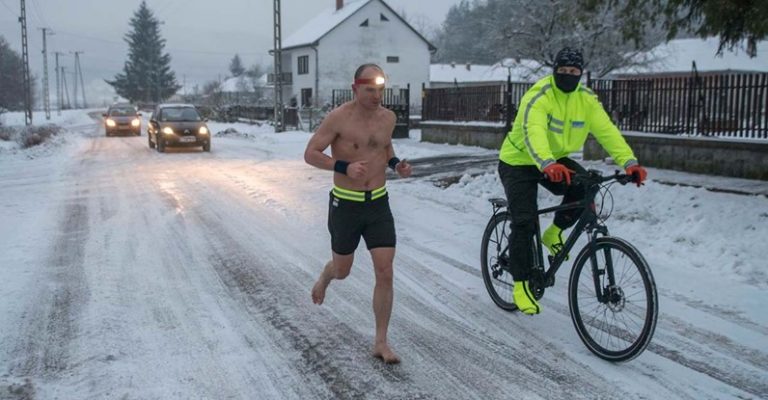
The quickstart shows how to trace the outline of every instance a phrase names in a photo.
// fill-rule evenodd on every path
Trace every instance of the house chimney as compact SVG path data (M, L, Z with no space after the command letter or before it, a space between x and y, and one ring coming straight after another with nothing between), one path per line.
M336 9L337 11L343 8L344 4L344 0L336 0Z

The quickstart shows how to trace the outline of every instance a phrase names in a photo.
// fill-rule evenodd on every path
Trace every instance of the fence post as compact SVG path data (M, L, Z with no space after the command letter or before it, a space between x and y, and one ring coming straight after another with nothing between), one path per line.
M511 77L509 74L507 77L507 81L505 95L505 134L511 130L512 120L512 90Z
M427 107L427 100L425 84L426 83L422 82L421 87L421 94L420 92L421 98L421 121L425 121L425 111Z
M409 137L410 125L410 87L412 86L408 82L407 86L405 98L406 116L406 127Z

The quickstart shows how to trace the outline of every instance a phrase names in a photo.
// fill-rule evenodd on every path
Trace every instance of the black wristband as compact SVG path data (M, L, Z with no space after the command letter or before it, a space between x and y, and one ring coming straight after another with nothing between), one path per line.
M347 174L347 170L350 163L346 161L342 160L336 160L335 164L334 165L334 171L345 175Z
M388 163L389 167L393 170L396 170L396 166L400 163L400 159L396 157L393 157L389 159Z

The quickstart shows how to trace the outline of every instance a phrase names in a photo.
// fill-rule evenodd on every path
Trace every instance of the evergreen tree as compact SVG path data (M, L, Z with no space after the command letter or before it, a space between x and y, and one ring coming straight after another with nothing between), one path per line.
M436 34L435 45L438 49L434 56L432 61L446 63L454 62L463 63L491 64L502 58L490 50L491 45L488 41L490 37L489 31L491 27L490 20L484 12L487 5L480 3L475 3L474 7L466 0L462 0L461 2L451 7L441 28Z
M114 87L119 95L133 102L141 101L158 103L174 95L180 87L176 80L175 74L170 68L170 55L163 52L165 41L160 35L159 22L143 0L140 6L130 21L132 31L127 34L125 39L129 46L128 60L124 64L123 72L116 75L114 80L106 82Z
M598 0L578 0L587 12L603 6L615 7L620 14L631 16L622 30L625 38L635 40L642 36L641 26L647 21L663 26L667 33L667 39L671 39L681 32L690 31L701 37L720 36L719 55L725 48L732 49L744 46L747 53L751 58L757 55L757 41L765 39L768 35L768 1L762 0Z
M15 110L23 110L25 106L25 97L23 73L23 62L21 56L15 51L11 49L4 37L0 36L0 109Z
M229 70L233 77L238 77L244 74L245 73L245 69L243 65L240 57L239 54L235 54L233 58L230 63Z

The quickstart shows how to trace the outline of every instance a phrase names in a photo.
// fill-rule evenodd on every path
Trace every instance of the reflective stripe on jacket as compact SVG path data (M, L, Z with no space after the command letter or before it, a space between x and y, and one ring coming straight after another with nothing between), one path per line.
M637 163L636 157L616 126L612 122L592 90L580 84L574 92L565 93L555 87L553 76L549 75L536 83L522 98L511 131L507 134L500 151L500 160L511 165L535 165L541 170L559 159L582 149L590 132L616 162L624 168Z

